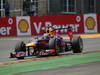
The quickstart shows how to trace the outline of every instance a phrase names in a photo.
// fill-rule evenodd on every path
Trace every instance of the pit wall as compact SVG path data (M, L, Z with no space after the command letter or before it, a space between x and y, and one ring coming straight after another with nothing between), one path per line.
M67 28L69 24L73 29L73 32L76 33L100 33L100 14L84 14L82 15L65 15L49 16L26 16L16 17L12 17L0 18L0 36L26 36L39 35L43 34L45 26L52 26L57 29L61 28L65 28L64 29L58 30L55 31L61 34L67 33Z

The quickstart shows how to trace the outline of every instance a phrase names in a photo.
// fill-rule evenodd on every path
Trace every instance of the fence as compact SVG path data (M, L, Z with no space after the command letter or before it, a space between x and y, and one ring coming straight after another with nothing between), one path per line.
M30 16L43 15L47 15L48 11L48 6L47 5L48 1L47 3L48 0L0 0L0 12L1 10L0 15L1 17L10 16L10 17L13 16Z

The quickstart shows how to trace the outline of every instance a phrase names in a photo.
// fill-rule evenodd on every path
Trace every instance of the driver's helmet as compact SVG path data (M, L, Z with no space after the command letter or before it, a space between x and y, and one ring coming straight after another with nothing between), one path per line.
M46 34L47 32L48 36L53 36L54 34L54 28L50 27L46 29Z

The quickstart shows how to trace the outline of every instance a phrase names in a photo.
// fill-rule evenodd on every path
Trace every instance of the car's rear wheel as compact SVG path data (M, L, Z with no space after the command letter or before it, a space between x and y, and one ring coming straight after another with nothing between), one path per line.
M73 53L81 53L83 49L83 41L81 37L73 37L72 42L72 47Z

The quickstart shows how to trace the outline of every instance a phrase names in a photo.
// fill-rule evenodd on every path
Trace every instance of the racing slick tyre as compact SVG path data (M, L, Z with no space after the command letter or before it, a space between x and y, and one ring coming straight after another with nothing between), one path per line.
M49 40L49 48L51 49L55 48L56 39L53 38Z
M20 52L26 52L26 47L24 42L18 42L15 47L15 50L16 54ZM21 57L15 57L19 60L20 59L24 59L24 56L19 56Z
M15 52L22 52L20 51L25 52L26 52L26 47L24 42L22 41L20 42L18 42L15 47Z
M72 47L73 53L81 53L83 49L83 41L81 37L73 37L72 40L71 44L72 42Z
M26 52L26 47L24 42L22 41L20 42L18 42L15 47L15 52L20 52L21 51Z
M56 38L53 38L49 40L49 48L52 49L56 49L56 51L55 55L59 55L60 47L58 43Z

